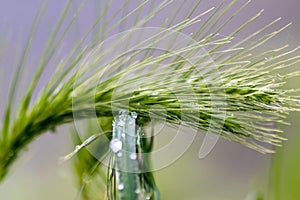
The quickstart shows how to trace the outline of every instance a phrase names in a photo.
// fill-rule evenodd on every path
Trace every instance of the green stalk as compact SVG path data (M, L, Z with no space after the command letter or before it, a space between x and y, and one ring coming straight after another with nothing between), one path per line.
M152 172L150 172L150 160L149 156L144 156L143 152L150 147L141 138L142 129L138 127L137 122L137 114L133 111L130 115L126 110L122 110L118 116L116 116L113 125L113 137L110 144L110 148L114 154L114 161L115 173L114 173L116 181L116 188L113 188L118 191L110 193L117 195L112 199L128 200L141 199L145 199L150 200L159 199L159 195L154 179Z
M135 118L122 111L119 116L115 117L115 122L113 129L113 139L110 146L115 155L116 168L117 172L118 185L117 187L119 195L119 199L122 200L138 199L138 193L140 189L139 182L139 177L137 173L138 171L138 163L136 151L136 127Z

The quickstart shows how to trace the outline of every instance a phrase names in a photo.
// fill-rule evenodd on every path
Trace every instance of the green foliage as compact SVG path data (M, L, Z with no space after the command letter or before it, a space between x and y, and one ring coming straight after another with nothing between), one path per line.
M119 115L115 117L113 128L113 136L110 145L113 154L111 168L111 173L109 180L108 188L111 188L108 192L108 199L122 199L120 200L135 199L158 200L160 199L158 190L155 183L151 170L149 157L147 153L152 150L151 143L146 140L144 134L143 127L139 127L137 123L136 123L138 115L134 112L130 115L126 110L122 110Z
M95 127L92 123L88 122L86 128L86 135L83 136L89 138L83 142L79 136L75 127L72 129L73 141L74 144L82 144L76 146L75 150L70 154L62 158L61 162L65 162L72 158L72 164L74 168L74 173L76 178L77 188L79 188L78 197L84 200L93 199L106 199L108 191L107 188L108 178L108 174L104 171L107 171L107 167L103 165L98 161L104 159L108 150L109 146L107 139L112 137L111 131L112 127L112 119L113 118L109 117L99 119L99 124L104 132L104 133L94 135L90 136L93 131ZM95 143L93 147L97 149L97 155L91 154L90 149L84 148L88 145L92 145L90 144Z
M300 165L300 161L299 156L300 152L299 148L300 136L297 134L290 134L295 133L299 130L299 124L296 122L299 118L299 113L291 115L291 116L288 120L295 124L291 127L286 128L287 130L287 136L288 140L285 144L283 148L278 149L273 159L272 166L272 171L270 181L271 182L269 190L269 194L272 199L276 200L280 200L282 199L287 200L291 200L300 198L299 188L300 180L300 174L298 173Z
M82 149L81 151L77 152L75 159L73 161L74 171L76 175L77 181L76 179L77 185L78 189L79 187L78 197L79 197L84 200L93 199L105 199L106 189L106 175L104 171L100 165L101 163L93 156L90 153L87 149ZM74 138L74 142L79 143L80 143L80 139L78 138Z

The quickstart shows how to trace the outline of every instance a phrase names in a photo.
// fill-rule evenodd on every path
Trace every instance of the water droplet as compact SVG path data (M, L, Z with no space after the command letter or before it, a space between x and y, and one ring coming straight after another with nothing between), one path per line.
M141 191L138 187L135 191L136 195L137 194L141 193Z
M135 119L137 118L137 113L136 112L132 112L131 115L132 118Z
M117 125L120 126L124 126L125 124L126 123L122 120L120 120Z
M124 138L126 135L127 134L123 133L120 135Z
M118 188L118 190L123 190L125 186L124 185L123 183L119 183Z
M122 157L122 151L120 151L117 153L117 157Z
M151 189L149 190L144 189L143 192L143 198L147 200L150 200L152 196L152 190Z
M145 194L145 198L146 200L150 200L151 199L152 193L150 192L146 192Z
M129 156L131 160L136 160L137 158L137 154L135 153L131 153Z
M110 143L110 149L115 153L117 153L122 150L122 141L118 139L113 139Z

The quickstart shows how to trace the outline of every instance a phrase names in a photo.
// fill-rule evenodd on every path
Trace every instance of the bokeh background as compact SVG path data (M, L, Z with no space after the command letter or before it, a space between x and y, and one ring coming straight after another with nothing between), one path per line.
M262 192L267 200L272 200L275 192L278 200L293 200L300 199L300 135L298 131L300 127L300 114L292 113L287 120L293 125L282 127L288 139L275 155L264 155L235 143L220 139L215 147L208 157L200 160L198 156L199 148L205 134L199 134L192 146L178 161L163 169L155 172L157 183L161 191L162 199L213 200L251 200L251 195ZM73 150L68 126L58 127L57 133L48 133L43 135L30 144L14 165L9 175L0 186L0 199L11 200L64 200L75 199L78 191L74 184L69 164L59 164L58 159ZM299 15L300 1L294 0L254 0L235 22L245 19L262 9L266 10L262 17L251 26L259 26L282 16L281 25L293 22L292 26L277 37L266 48L288 43L293 47L300 45L300 24ZM39 0L0 0L0 35L4 33L9 34L12 38L21 39L22 32L27 33L37 11ZM46 20L42 27L47 27L48 23L54 23L65 2L60 0L51 0L46 15ZM207 7L218 4L220 0L204 0ZM289 87L299 87L300 81L296 79L289 83ZM38 40L45 41L46 34L41 31ZM1 97L5 96L7 91L1 91ZM84 19L89 20L92 16L86 15ZM39 57L39 53L37 48L35 57ZM300 69L300 65L294 67Z

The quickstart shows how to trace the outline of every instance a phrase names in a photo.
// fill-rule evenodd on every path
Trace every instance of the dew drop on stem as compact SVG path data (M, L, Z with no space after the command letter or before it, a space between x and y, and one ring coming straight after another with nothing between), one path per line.
M117 157L122 157L122 155L123 155L121 151L117 153Z
M135 119L137 118L137 113L136 112L132 112L131 115L132 118Z
M136 194L140 194L141 192L140 188L137 188L135 191Z
M131 160L136 160L137 158L137 154L135 153L131 153L129 156Z
M123 190L125 186L124 185L123 183L119 183L118 186L118 190Z
M115 153L117 153L121 151L122 149L122 145L123 147L122 141L118 139L113 139L112 141L111 139L110 145L110 149Z

